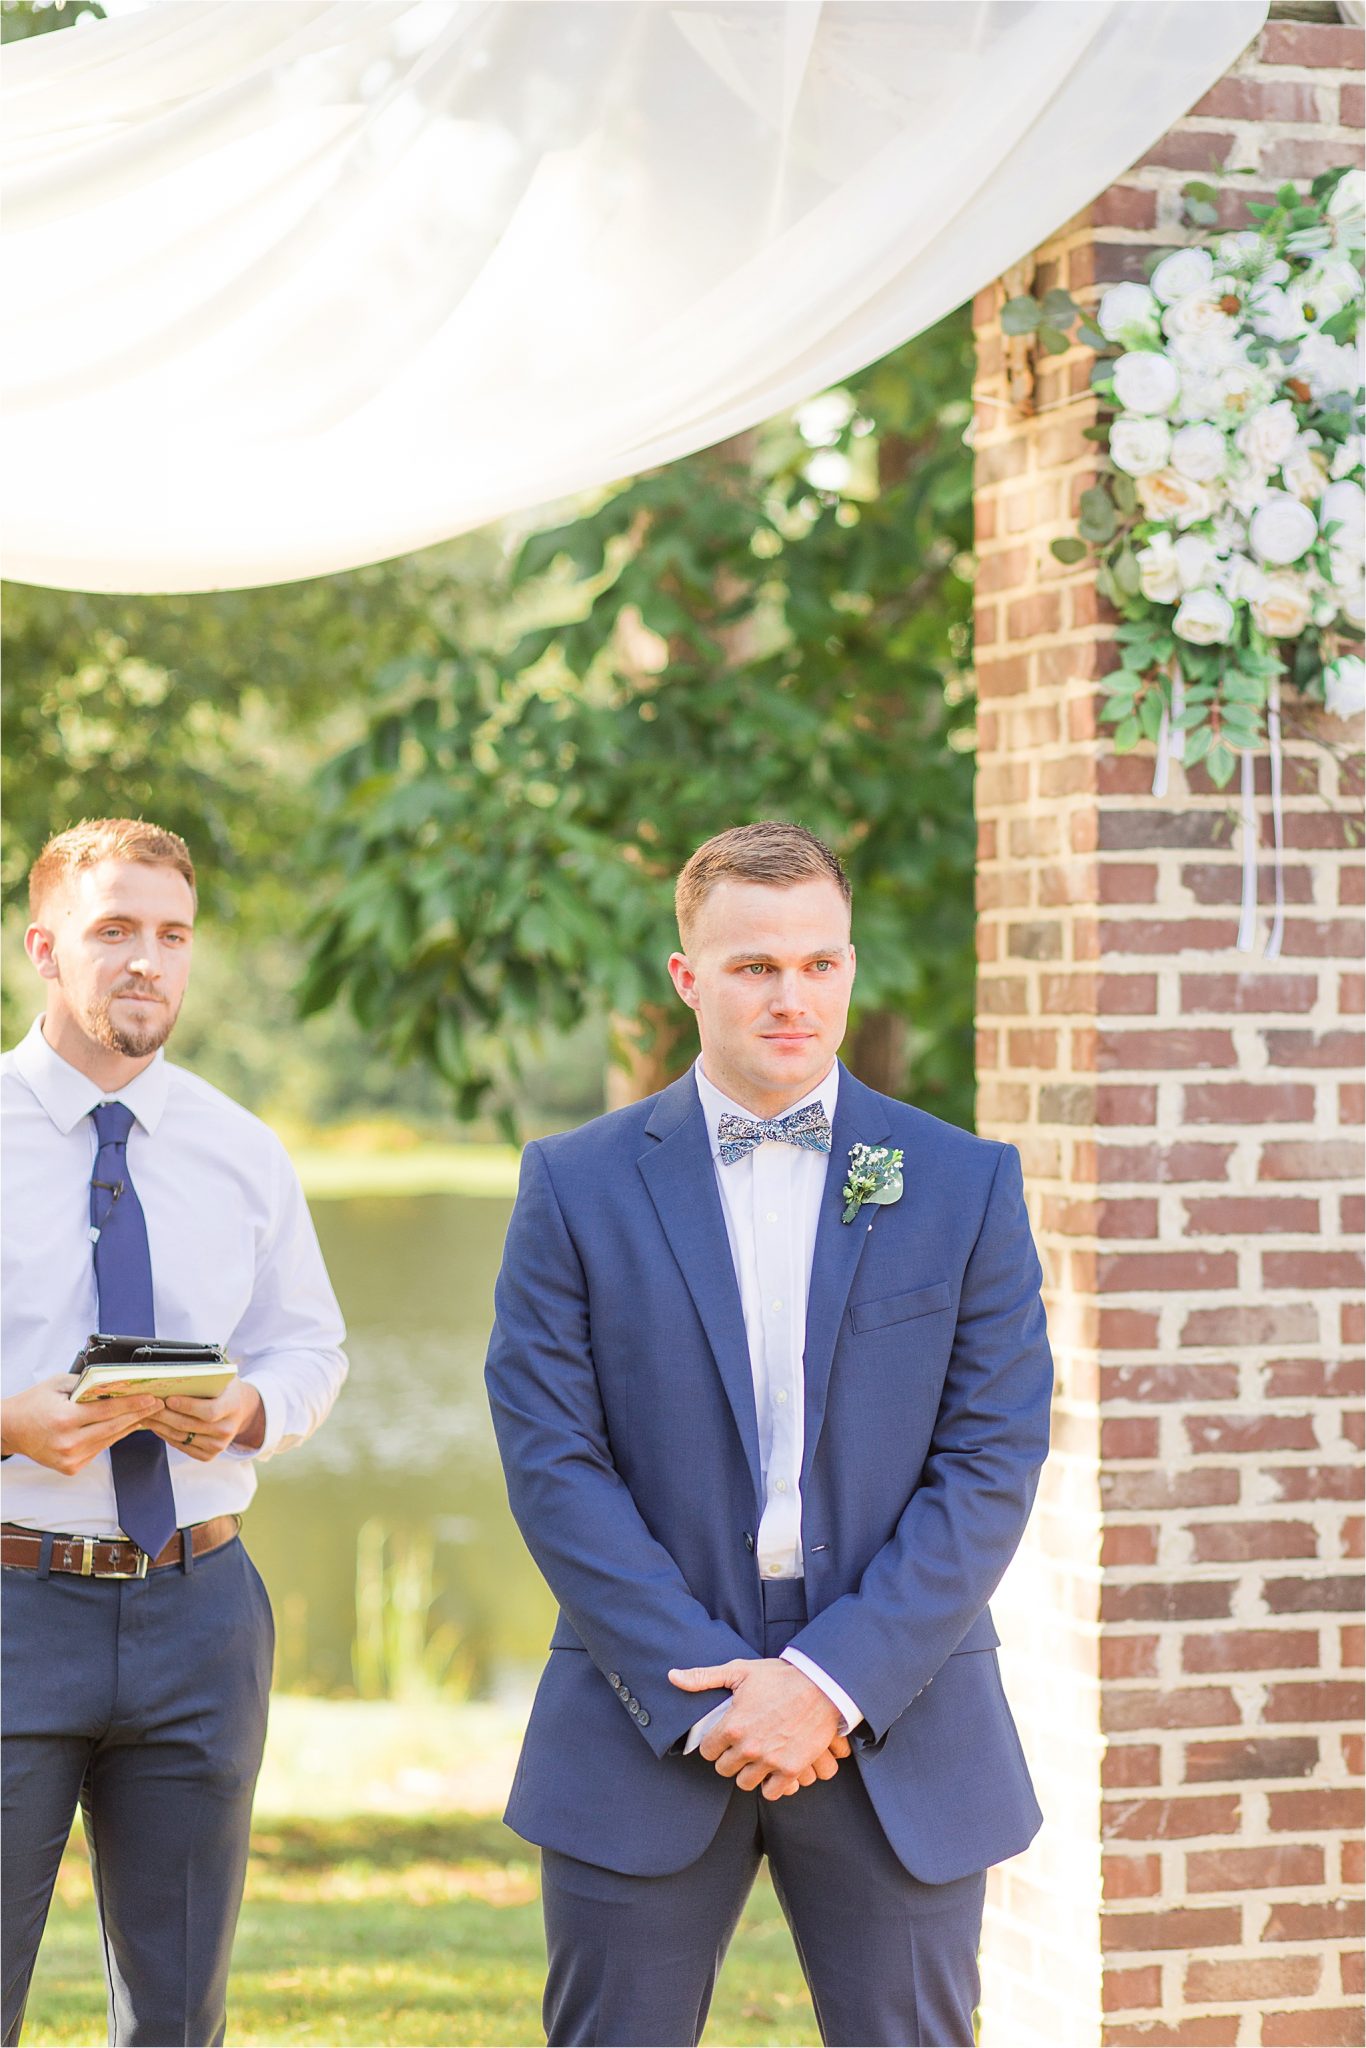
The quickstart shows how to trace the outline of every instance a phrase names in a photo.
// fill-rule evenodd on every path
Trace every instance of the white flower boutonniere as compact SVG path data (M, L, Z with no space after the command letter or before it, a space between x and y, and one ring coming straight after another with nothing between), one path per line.
M898 1200L903 1192L902 1168L903 1154L901 1150L857 1144L850 1149L848 1174L842 1191L845 1204L841 1220L846 1225L852 1223L863 1204L888 1205Z

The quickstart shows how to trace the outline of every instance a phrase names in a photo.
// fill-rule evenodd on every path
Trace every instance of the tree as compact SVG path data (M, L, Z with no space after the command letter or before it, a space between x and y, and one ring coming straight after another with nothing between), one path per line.
M323 771L323 820L310 846L316 869L339 876L315 922L302 1002L309 1011L345 997L367 1029L398 1057L426 1059L446 1078L460 1114L473 1115L539 1028L567 1029L597 1003L627 1021L658 1069L677 1063L664 962L672 942L671 878L693 847L724 824L766 816L797 818L837 846L854 879L860 968L854 1048L881 1045L880 1080L896 1079L897 1025L910 1022L915 1098L965 1122L971 1118L972 864L969 649L971 468L962 433L970 411L971 339L965 315L957 314L842 388L750 438L632 481L568 523L528 538L511 577L515 599L536 621L512 646L446 640L434 654L400 661L378 679L378 702L365 734Z

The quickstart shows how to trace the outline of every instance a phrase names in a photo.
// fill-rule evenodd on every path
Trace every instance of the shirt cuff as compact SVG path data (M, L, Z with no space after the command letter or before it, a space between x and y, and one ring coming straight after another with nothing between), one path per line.
M243 1372L242 1377L254 1389L262 1403L264 1432L261 1445L249 1446L235 1442L227 1447L224 1455L240 1459L259 1459L271 1456L282 1437L286 1418L283 1401L277 1388L272 1385L269 1374L263 1371L259 1373Z
M728 1711L732 1701L727 1699L715 1707L693 1725L688 1734L684 1747L684 1754L690 1754L698 1747L712 1726L718 1722Z
M811 1659L800 1650L790 1647L781 1652L781 1660L789 1662L814 1683L835 1706L841 1717L840 1735L847 1735L864 1720L862 1711L846 1692Z

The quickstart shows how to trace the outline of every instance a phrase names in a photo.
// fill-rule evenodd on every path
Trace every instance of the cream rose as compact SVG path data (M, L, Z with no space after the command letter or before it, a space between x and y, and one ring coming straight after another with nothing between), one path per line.
M1198 482L1210 482L1222 472L1227 458L1225 437L1218 427L1207 421L1198 421L1183 426L1174 434L1171 450L1171 466L1188 479Z
M1164 312L1162 323L1164 333L1171 337L1215 336L1232 339L1236 333L1235 317L1224 310L1218 298L1198 294L1177 301Z
M1153 536L1150 542L1135 554L1142 594L1154 603L1176 603L1182 594L1182 583L1173 540L1169 533L1159 532Z
M1317 538L1318 528L1313 512L1290 494L1277 490L1269 490L1250 520L1249 537L1253 555L1267 566L1282 566L1298 561Z
M1172 433L1164 420L1125 414L1116 419L1110 427L1109 452L1116 467L1137 479L1161 469L1167 464Z
M1126 412L1139 415L1159 415L1167 413L1178 395L1180 380L1176 365L1165 355L1150 349L1125 353L1114 364L1112 374L1116 396Z
M1290 639L1301 633L1309 622L1312 609L1312 593L1303 578L1281 573L1267 577L1260 592L1250 606L1257 629L1272 639Z
M1151 290L1165 305L1203 292L1214 275L1214 263L1211 255L1206 249L1192 248L1174 252L1159 263L1151 276Z
M1209 518L1213 509L1213 501L1207 485L1186 478L1171 467L1137 478L1137 493L1145 517L1151 520L1172 523L1183 529Z
M1223 595L1214 590L1199 589L1188 592L1182 600L1172 624L1172 631L1192 644L1205 645L1227 643L1232 632L1235 618L1233 607Z

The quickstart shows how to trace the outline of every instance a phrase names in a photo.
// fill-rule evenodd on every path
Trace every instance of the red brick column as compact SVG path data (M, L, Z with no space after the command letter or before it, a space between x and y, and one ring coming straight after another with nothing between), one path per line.
M1001 340L999 286L978 299L980 1128L1020 1145L1045 1271L1059 1376L1053 1453L1027 1543L998 1600L1012 1694L1049 1820L1034 1848L994 1877L984 1954L984 2048L1090 2048L1093 2043L1361 2044L1361 1734L1360 1577L1362 866L1352 838L1361 789L1349 729L1320 715L1297 718L1287 758L1288 913L1281 960L1235 952L1240 850L1234 805L1197 771L1154 800L1151 756L1116 760L1097 736L1098 678L1116 664L1088 569L1065 571L1049 554L1090 478L1088 355L1025 360L1026 344ZM1334 25L1278 21L1134 170L1037 254L1036 285L1065 284L1089 304L1107 282L1142 274L1142 251L1179 237L1179 185L1217 160L1280 180L1357 158L1362 111L1359 35ZM1035 412L1017 409L1032 375Z

